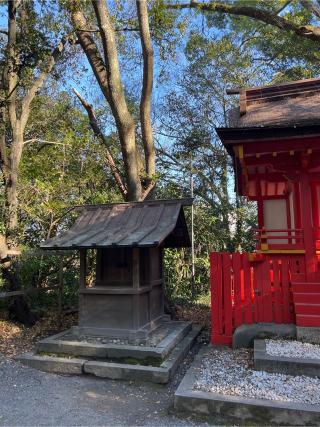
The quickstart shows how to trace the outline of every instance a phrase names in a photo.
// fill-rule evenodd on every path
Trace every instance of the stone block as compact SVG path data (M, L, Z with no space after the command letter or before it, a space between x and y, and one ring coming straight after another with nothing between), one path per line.
M296 326L293 324L286 324L264 323L256 323L254 324L246 325L242 325L236 329L233 335L233 348L252 347L255 339L276 338L280 337L284 339L291 339L296 337Z
M297 338L298 340L314 344L320 344L320 327L305 327L297 326Z
M278 373L290 375L304 375L314 377L320 377L320 360L318 359L298 358L270 355L266 352L266 345L265 340L254 340L254 368L257 370L265 371L273 373Z
M28 354L23 354L16 359L25 365L42 371L55 373L62 374L83 374L83 366L86 360L82 359L70 359L59 357L44 356Z

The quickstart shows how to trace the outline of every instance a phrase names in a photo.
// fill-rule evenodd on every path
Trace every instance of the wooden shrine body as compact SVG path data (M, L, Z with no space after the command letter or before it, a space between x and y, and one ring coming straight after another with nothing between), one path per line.
M97 250L96 271L96 284L92 287L86 286L84 275L86 260L85 250L81 250L81 269L82 273L79 295L79 326L77 330L80 335L94 335L124 338L134 341L144 340L150 331L156 327L164 318L163 286L164 282L163 271L163 248L159 247L151 248L109 248Z
M164 281L163 256L165 248L189 247L191 244L185 219L183 207L192 204L192 199L178 199L85 206L79 208L80 214L73 227L62 235L49 240L42 245L42 249L74 249L80 251L79 323L73 330L79 336L92 335L123 339L135 344L145 342L150 332L169 317L164 314L164 297L163 293ZM95 268L95 280L87 280L89 271L88 254L90 249L90 265L94 260Z

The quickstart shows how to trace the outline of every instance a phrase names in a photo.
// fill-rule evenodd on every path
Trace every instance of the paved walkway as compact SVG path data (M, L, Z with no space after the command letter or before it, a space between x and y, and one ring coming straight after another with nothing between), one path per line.
M208 424L190 417L178 418L171 413L174 392L190 361L190 356L180 368L174 380L167 386L145 383L138 383L106 380L88 376L65 376L41 372L28 367L25 367L14 361L5 359L0 353L0 425L11 426L106 426L192 426L196 425L203 426Z

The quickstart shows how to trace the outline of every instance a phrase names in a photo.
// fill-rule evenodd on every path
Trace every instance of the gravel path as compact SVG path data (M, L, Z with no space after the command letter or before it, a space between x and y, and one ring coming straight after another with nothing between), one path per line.
M65 376L41 372L7 359L0 354L0 425L11 426L132 426L204 426L208 423L190 417L186 418L179 418L172 414L171 409L173 401L173 394L192 359L192 355L187 358L172 382L165 386L155 384L105 380L96 378L92 376Z
M242 350L220 349L216 349L212 348L203 360L194 388L200 390L223 394L282 401L307 403L316 404L320 404L320 379L303 376L292 376L280 374L275 374L253 370L252 350L240 349Z
M303 358L320 359L320 345L318 345L296 341L280 340L266 340L266 350L267 354L275 356L281 356L295 358Z

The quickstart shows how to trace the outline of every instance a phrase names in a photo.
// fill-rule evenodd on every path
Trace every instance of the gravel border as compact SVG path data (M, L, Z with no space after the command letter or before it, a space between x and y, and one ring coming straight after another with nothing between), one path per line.
M226 415L238 424L240 422L262 424L307 425L318 425L320 421L320 405L310 404L295 402L283 402L266 399L252 398L234 395L221 394L195 389L195 385L199 380L203 367L203 360L209 358L212 364L212 351L217 349L212 346L208 348L202 348L177 390L175 394L174 407L178 413L187 413L200 414L208 416ZM227 350L221 348L217 351L224 352Z
M266 354L273 356L278 356L294 358L299 358L320 359L320 345L302 342L298 341L280 340L265 339L266 347Z

